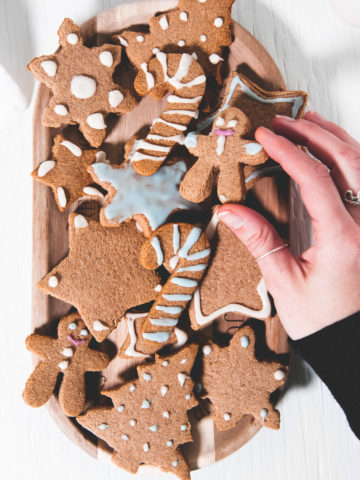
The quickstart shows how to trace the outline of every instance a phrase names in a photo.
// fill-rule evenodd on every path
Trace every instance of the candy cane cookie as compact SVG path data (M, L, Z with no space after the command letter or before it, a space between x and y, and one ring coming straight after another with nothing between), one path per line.
M158 351L167 342L178 322L180 316L186 307L205 272L210 258L210 245L207 238L200 228L184 223L165 224L157 229L145 242L140 253L140 262L145 268L153 270L163 265L170 273L168 280L161 288L141 328L141 334L144 339L158 345Z
M127 160L131 161L133 166L137 173L148 176L156 173L168 156L173 147L178 143L183 143L184 135L192 119L198 118L198 109L206 89L206 79L203 69L192 55L186 54L166 54L158 51L156 55L148 64L143 63L134 84L136 90L141 96L150 95L158 99L164 98L165 93L170 93L165 109L159 118L155 119L145 139L132 138L127 144L125 150Z

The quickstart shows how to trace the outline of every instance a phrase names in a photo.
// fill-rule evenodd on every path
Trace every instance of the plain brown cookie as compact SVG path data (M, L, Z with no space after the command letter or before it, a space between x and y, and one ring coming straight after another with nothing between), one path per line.
M202 386L206 393L204 397L210 399L213 407L212 413L216 427L221 431L233 428L240 419L246 414L250 414L265 427L279 430L280 422L280 415L270 401L270 395L285 383L287 370L285 366L277 362L259 361L255 356L255 333L251 327L245 326L238 331L232 338L228 347L222 348L211 342L202 347L203 357L203 367Z
M172 355L161 357L156 354L155 363L137 366L138 378L115 389L101 393L111 398L114 407L102 407L89 410L86 414L77 418L78 423L98 437L106 441L114 450L112 461L120 467L132 473L136 473L141 464L156 466L167 472L172 472L180 478L185 480L190 479L189 468L178 447L183 443L192 442L191 426L186 412L198 404L192 392L194 384L190 376L191 371L198 349L197 345L188 345Z
M90 145L97 147L101 145L106 135L105 117L110 113L121 114L133 109L137 102L131 93L113 82L113 76L115 69L121 62L121 47L115 45L105 44L99 47L89 48L85 46L78 26L71 19L65 18L58 31L60 47L60 51L54 54L35 58L29 63L28 68L40 82L45 84L52 92L52 96L43 116L43 125L50 127L59 127L65 124L79 124L79 128Z
M78 214L69 214L69 238L70 248L68 256L55 267L39 282L38 287L44 292L68 303L76 307L89 330L98 342L103 341L117 325L127 309L152 301L155 295L154 287L159 284L159 276L154 272L146 269L141 266L138 259L141 248L145 240L144 235L138 230L134 221L125 223L116 228L106 229L97 222Z
M58 335L56 339L34 333L26 338L26 345L29 351L41 358L28 380L23 395L24 400L29 406L39 407L48 401L54 390L59 373L63 373L59 394L59 403L66 416L78 416L85 408L85 380L84 376L86 372L97 372L106 368L110 361L108 356L104 353L89 349L89 343L92 338L79 314L75 312L61 319L58 325Z

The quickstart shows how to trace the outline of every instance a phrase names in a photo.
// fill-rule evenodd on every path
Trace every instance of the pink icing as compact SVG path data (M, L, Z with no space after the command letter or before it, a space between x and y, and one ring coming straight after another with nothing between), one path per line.
M216 135L221 136L230 136L234 135L234 131L230 129L223 130L219 129L216 129L215 132Z
M71 342L76 346L78 346L84 343L85 343L85 339L79 340L74 339L70 334L68 336L67 334L67 339Z

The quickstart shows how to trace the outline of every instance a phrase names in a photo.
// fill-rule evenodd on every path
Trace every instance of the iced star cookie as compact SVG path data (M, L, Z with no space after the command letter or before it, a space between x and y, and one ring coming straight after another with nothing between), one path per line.
M158 172L149 177L138 175L129 164L119 166L102 163L93 164L88 170L96 182L109 192L105 200L105 205L100 212L100 220L102 225L109 227L116 227L132 218L136 220L140 230L148 236L166 221L170 214L179 210L190 210L195 206L182 198L179 193L178 186L186 170L186 165L182 160L177 163L163 166Z
M238 331L232 338L228 347L222 348L210 341L202 347L203 357L203 368L202 385L205 392L204 397L210 399L213 407L212 415L217 429L221 431L233 428L240 419L246 414L250 414L265 427L279 430L280 422L280 414L274 407L270 400L270 395L285 383L287 370L283 364L272 361L259 361L255 355L255 333L251 327L245 326Z
M69 241L70 247L68 256L55 267L39 282L38 287L45 293L51 295L76 307L87 327L98 342L103 341L117 325L127 310L153 300L155 293L154 289L159 283L159 277L155 272L148 270L141 266L138 259L145 237L136 226L135 221L127 222L115 228L110 229L102 227L100 223L78 214L69 214Z
M114 406L91 409L85 414L76 419L81 425L106 442L114 449L112 460L118 466L132 473L136 473L141 464L152 465L160 468L164 471L173 473L181 479L190 480L189 468L179 448L181 444L193 441L187 411L198 404L192 392L194 384L190 376L198 348L195 344L183 348L174 354L162 357L156 354L154 363L141 365L137 367L138 378L110 391L101 392L112 400Z
M128 57L139 69L144 68L154 54L160 51L168 53L195 53L207 76L214 76L220 84L222 80L220 72L223 60L222 55L223 48L232 44L232 38L230 29L231 23L231 10L234 0L180 0L176 9L156 15L149 20L150 33L140 33L128 30L113 36L113 40L125 47Z
M205 232L211 243L213 252L212 260L199 286L195 291L189 309L192 328L197 330L211 323L220 316L232 312L238 313L253 318L265 320L271 315L271 305L267 290L259 268L255 260L243 244L225 224L219 221L215 213Z
M64 135L57 135L54 140L51 159L43 161L32 173L32 177L50 187L53 191L56 202L60 211L66 210L75 202L83 197L88 197L101 198L103 195L101 191L92 185L94 181L87 170L88 166L97 161L106 159L105 152L89 149L84 150L77 145L65 139Z
M99 47L89 48L85 46L79 27L71 20L66 18L61 25L58 32L60 47L60 51L51 55L37 57L29 63L28 68L40 82L44 83L53 92L50 102L44 113L43 124L49 127L59 127L65 124L79 124L80 130L92 147L99 147L106 136L106 127L105 120L108 113L122 114L132 109L137 104L131 93L113 82L113 76L115 69L121 62L121 47L115 45L105 44Z
M200 203L210 196L215 185L217 186L218 197L222 203L236 203L244 201L247 190L244 169L245 165L258 165L263 164L268 160L268 156L260 144L243 138L250 130L250 123L246 115L240 109L230 107L221 111L214 122L210 135L202 135L194 136L191 143L190 138L186 145L190 153L199 158L186 174L180 185L180 193L186 199L193 202Z
M106 368L110 360L106 354L89 348L89 343L92 337L78 313L75 312L61 319L58 325L58 338L53 338L37 334L32 334L26 338L26 345L29 350L40 358L39 362L27 382L23 395L24 400L29 406L39 407L46 403L52 394L56 385L59 374L63 373L59 394L59 403L66 416L78 416L85 408L85 372L97 372Z

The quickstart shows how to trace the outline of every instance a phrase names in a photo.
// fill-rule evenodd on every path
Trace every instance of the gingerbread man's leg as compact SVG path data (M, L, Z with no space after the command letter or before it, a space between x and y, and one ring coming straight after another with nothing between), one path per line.
M64 375L59 392L59 402L62 409L67 416L77 416L84 410L85 402L85 386L84 371L78 369L78 365L75 364L64 371Z
M27 381L23 394L23 398L26 404L33 407L39 407L46 403L51 396L55 387L59 371L54 362L40 361L35 368L35 369Z
M200 203L210 196L216 179L216 173L214 167L206 161L206 159L199 158L186 174L180 185L180 193L182 197L189 201L196 203Z
M243 165L237 162L225 161L221 165L218 179L217 190L219 198L222 204L229 203L237 203L242 202L245 198L246 191L244 169Z

